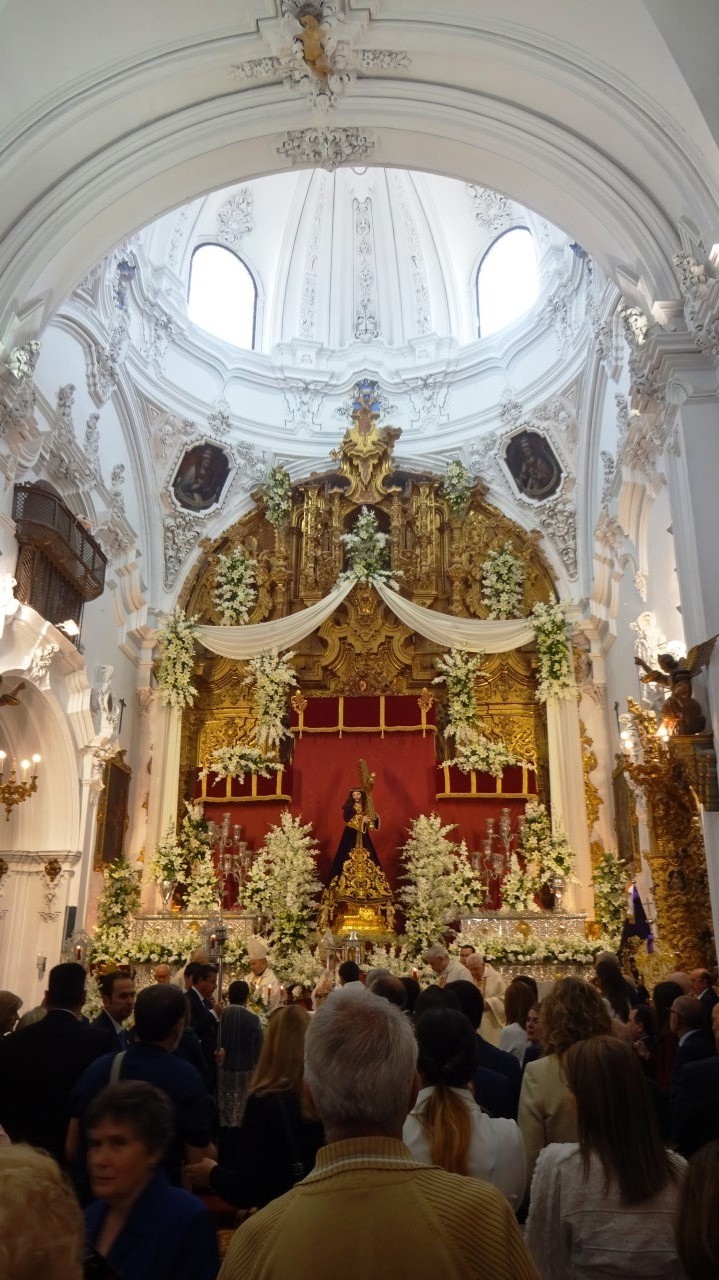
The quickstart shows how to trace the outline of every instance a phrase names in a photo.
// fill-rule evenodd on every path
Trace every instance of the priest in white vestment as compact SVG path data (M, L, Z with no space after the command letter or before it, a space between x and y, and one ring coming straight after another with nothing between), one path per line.
M477 953L467 955L463 963L470 976L470 979L483 995L484 1003L484 1012L479 1030L480 1035L495 1047L499 1047L500 1033L506 1023L504 999L505 983L500 974Z
M259 997L268 1011L272 1011L280 1004L282 993L281 985L276 974L269 966L267 958L269 948L263 938L253 936L248 939L248 954L250 971L244 978L250 989L250 1001L254 995Z

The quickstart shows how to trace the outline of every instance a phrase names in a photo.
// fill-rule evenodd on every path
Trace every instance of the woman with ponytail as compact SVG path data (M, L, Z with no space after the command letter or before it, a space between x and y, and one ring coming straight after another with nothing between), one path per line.
M419 1048L418 1064L421 1086L415 1105L405 1121L403 1139L419 1163L439 1165L448 1171L488 1181L504 1193L515 1211L524 1195L526 1166L523 1142L517 1124L512 1120L491 1118L480 1109L469 1085L475 1074L477 1048L476 1035L468 1019L458 1011L446 1008L428 1011L418 1021L416 1031Z

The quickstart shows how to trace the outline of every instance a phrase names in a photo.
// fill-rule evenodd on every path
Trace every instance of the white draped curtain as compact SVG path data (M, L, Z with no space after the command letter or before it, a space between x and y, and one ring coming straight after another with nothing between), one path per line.
M586 912L592 910L591 864L584 798L584 783L577 699L549 698L547 702L548 741L553 825L563 826L576 858L576 873L579 883L567 894L568 904ZM458 617L430 610L408 600L378 579L373 584L380 598L396 616L412 630L446 649L461 646L472 652L495 653L508 652L532 641L535 633L531 620L490 621ZM353 579L339 584L319 602L294 614L268 622L238 626L197 626L195 635L202 645L216 654L235 659L249 659L271 649L281 651L293 648L330 617L355 585Z

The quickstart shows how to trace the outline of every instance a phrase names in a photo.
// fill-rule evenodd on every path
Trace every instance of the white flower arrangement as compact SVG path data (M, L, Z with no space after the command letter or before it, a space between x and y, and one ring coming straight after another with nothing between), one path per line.
M594 890L594 905L595 919L603 931L612 941L614 950L621 937L623 927L627 914L627 893L632 877L628 867L614 850L603 850L595 864L591 884Z
M347 549L349 568L340 575L339 582L351 580L362 582L377 580L385 582L396 589L397 585L393 578L387 563L388 555L387 545L389 541L388 535L379 530L376 514L363 505L352 531L342 534L341 539Z
M271 468L263 490L266 518L276 529L286 524L291 512L292 485L289 474L283 466L276 465Z
M194 862L186 881L188 889L185 901L185 908L189 915L199 915L206 914L218 909L221 892L221 885L212 854L209 850Z
M482 944L485 958L491 962L510 964L538 964L542 963L573 964L593 964L596 955L606 946L606 939L589 940L579 937L571 937L559 936L555 938L548 937L540 940L534 938L505 940L499 938L486 940Z
M166 963L172 965L179 965L184 963L186 958L197 944L197 939L195 934L189 932L181 937L173 937L171 941L154 934L144 934L141 938L133 940L131 944L130 961L132 965Z
M525 572L522 562L513 554L511 542L507 541L502 548L489 553L482 568L482 597L490 620L520 617L522 607Z
M300 987L310 994L326 970L317 950L313 951L307 944L303 944L278 959L274 967L284 986L289 990Z
M462 648L454 647L444 657L437 660L435 665L440 673L432 682L446 685L448 697L448 722L444 732L445 737L454 739L456 756L448 762L465 773L475 770L500 777L506 767L518 763L517 757L507 749L503 743L491 740L484 733L482 723L477 715L474 687L476 679L485 674L482 669L482 655L471 656Z
M481 896L481 890L470 864L464 844L459 846L447 837L454 828L451 824L443 827L437 813L429 816L421 815L412 822L407 843L402 850L403 876L404 886L398 894L405 913L405 944L408 955L418 955L428 946L438 941L456 919L472 912Z
M188 867L188 857L186 852L175 836L174 826L171 822L163 839L157 846L149 865L149 869L156 883L160 886L165 882L171 881L177 883L183 883Z
M105 868L103 889L98 904L98 919L100 926L107 928L124 927L130 916L138 910L140 903L140 873L132 867L123 855L115 862Z
M249 967L249 961L247 947L247 939L239 931L230 934L224 946L223 953L223 960L225 965L233 967L238 970L247 971Z
M458 518L464 515L469 503L473 481L467 469L459 459L449 462L442 483L442 490L452 515Z
M89 959L95 972L106 972L122 966L129 966L132 962L133 943L130 936L129 921L125 925L108 926L98 925L93 932L90 948Z
M532 875L522 868L517 855L513 853L510 858L509 868L502 881L501 888L502 909L514 912L538 912L539 908L535 900L535 888Z
M215 749L201 770L199 776L206 777L211 773L220 779L228 777L236 778L241 784L247 774L270 777L272 771L277 772L282 768L281 762L273 757L269 756L258 748L245 743L241 743L233 746Z
M243 547L237 547L229 556L221 555L217 557L213 598L214 605L220 614L222 625L243 625L247 622L257 600L257 561L251 557Z
M536 801L529 801L526 806L520 841L520 850L524 857L526 872L537 894L543 886L550 885L553 878L563 879L566 883L574 879L573 873L574 859L569 845L563 834L552 834L550 819L544 805Z
M565 618L561 606L556 603L536 603L530 614L535 631L539 666L539 680L536 697L539 702L546 702L549 697L576 699L578 694L572 663Z
M315 852L318 844L311 834L313 826L283 810L279 824L270 828L249 872L244 890L244 906L267 920L266 935L279 963L284 967L286 960L304 947L314 926L316 899L322 888L316 869Z
M289 662L295 654L292 650L279 657L276 649L261 654L247 663L250 673L245 682L252 687L252 705L256 723L255 728L256 746L263 751L277 748L283 738L292 736L285 726L287 692L297 685L297 677Z
M193 704L198 691L192 682L195 655L194 626L197 616L188 618L179 606L172 613L160 637L162 653L157 675L160 701L164 704L180 710Z

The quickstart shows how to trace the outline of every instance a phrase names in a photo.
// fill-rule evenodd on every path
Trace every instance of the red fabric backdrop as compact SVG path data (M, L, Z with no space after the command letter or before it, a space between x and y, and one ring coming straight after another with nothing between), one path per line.
M281 791L292 795L291 803L269 799L238 803L232 799L206 806L206 815L220 821L227 810L243 829L243 837L254 851L260 847L267 828L278 821L284 807L311 824L319 846L317 870L325 883L343 829L342 806L348 791L359 782L358 761L363 757L377 778L374 794L376 808L381 818L381 828L373 838L381 862L392 887L396 889L401 870L400 855L412 818L437 811L443 823L456 825L452 838L465 839L469 850L481 850L488 816L498 819L503 806L511 809L513 829L524 808L523 796L436 797L446 789L443 771L436 766L433 732L409 731L347 733L348 725L372 723L364 706L355 718L352 699L344 699L344 734L308 733L295 743L293 766L283 777ZM407 698L409 719L399 717L395 707L389 724L417 723L417 698ZM521 770L508 770L504 783L505 791L521 790ZM469 779L451 770L451 792L469 790ZM335 723L336 699L314 700L310 703L327 702L328 723ZM477 777L478 790L495 787L493 779ZM529 791L535 791L534 776L529 777Z

